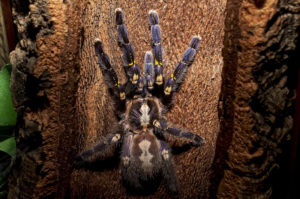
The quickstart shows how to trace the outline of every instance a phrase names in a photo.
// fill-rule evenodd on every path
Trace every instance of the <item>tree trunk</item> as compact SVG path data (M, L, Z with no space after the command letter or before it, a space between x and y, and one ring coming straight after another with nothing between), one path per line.
M182 86L176 97L176 104L167 115L169 120L204 137L207 141L204 146L174 151L174 160L180 185L180 198L202 198L219 196L225 198L250 197L269 198L272 192L273 179L281 179L274 171L282 162L281 157L289 151L287 146L293 124L296 59L299 25L300 1L255 0L163 1L93 1L67 0L63 1L49 0L33 1L13 0L13 14L20 38L17 48L11 54L13 69L11 86L15 106L18 111L18 122L16 130L18 149L15 166L10 178L9 198L129 198L134 196L127 193L122 184L117 161L108 161L97 169L72 169L72 160L75 155L93 145L103 136L107 135L116 121L113 111L113 106L94 56L93 41L98 37L102 40L113 66L122 82L126 81L121 67L120 50L117 46L117 38L114 12L119 6L124 11L130 39L137 57L136 61L142 69L144 53L151 49L147 15L149 10L156 9L160 17L164 55L165 77L169 77L181 58L192 36L200 35L203 39L194 63L189 70ZM147 198L166 198L170 196L163 181L155 193ZM183 145L183 141L176 142L171 139L171 143L178 148Z
M216 155L214 164L216 167L212 181L221 181L216 192L216 187L212 187L212 194L217 192L218 198L268 198L272 195L274 199L288 197L286 191L289 183L287 167L289 156L289 146L292 133L295 104L295 93L297 74L297 56L299 49L300 1L257 0L251 1L232 0L227 2L225 26L224 49L223 48L224 64L222 78L222 88L220 100L221 104L220 111L221 130L218 137ZM283 167L278 173L279 166Z

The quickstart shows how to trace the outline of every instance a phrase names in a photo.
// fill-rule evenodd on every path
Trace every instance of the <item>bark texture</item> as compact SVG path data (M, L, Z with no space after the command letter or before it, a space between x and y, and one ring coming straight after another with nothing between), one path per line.
M172 122L197 133L207 138L207 143L204 147L196 148L175 155L175 161L177 173L179 179L182 198L203 197L207 195L210 169L213 159L214 147L219 127L217 111L217 105L220 89L220 72L222 65L221 51L223 42L223 26L225 1L217 1L190 1L186 2L172 1L165 2L149 1L129 1L106 2L90 1L85 5L81 18L84 42L82 42L80 79L78 84L77 101L79 131L83 136L79 141L79 151L93 145L102 136L109 132L116 121L113 116L111 100L106 90L102 77L96 65L96 61L93 51L93 41L97 36L101 39L114 67L121 78L121 82L125 81L120 58L121 52L117 47L115 19L114 14L115 9L119 7L124 11L130 39L136 54L138 66L143 67L144 53L151 49L147 15L149 10L156 9L160 17L160 23L162 30L162 41L164 49L164 60L165 74L168 78L181 58L190 40L193 35L201 35L203 41L196 59L190 70L181 90L176 96L176 104L167 116ZM71 186L72 197L81 199L84 195L88 198L128 198L126 191L122 185L118 167L116 164L113 168L103 167L100 171L76 170L72 173ZM161 198L170 197L163 183L154 195L149 196L149 198Z
M216 194L220 198L269 198L272 194L272 185L276 188L272 197L282 198L281 194L285 190L277 190L284 188L282 180L279 187L279 180L278 167L286 165L288 146L291 137L293 122L297 66L296 62L299 51L299 33L300 1L279 1L275 0L249 1L232 0L227 2L227 12L223 54L224 56L223 84L222 88L220 113L221 117L221 132L218 138L215 165L223 172L218 172L213 180L220 180L219 188L212 195ZM227 149L228 156L224 159L224 153Z
M150 9L155 9L159 13L164 51L165 78L168 78L181 58L193 35L201 35L203 42L193 65L190 69L180 91L176 96L176 104L167 115L170 121L192 131L206 138L207 142L205 146L178 152L174 155L177 174L179 179L182 198L205 197L208 193L209 180L219 126L217 105L221 87L222 51L225 10L226 0L178 2L180 1L58 1L52 0L34 1L22 1L14 0L14 16L21 38L16 50L10 55L14 67L12 87L15 104L19 111L19 120L17 133L18 145L18 155L15 168L11 178L9 198L131 198L123 187L117 161L107 161L96 170L71 169L72 158L79 152L95 144L101 137L109 133L115 122L113 107L94 56L93 41L97 36L101 39L116 71L123 82L125 81L120 58L121 53L117 46L114 11L120 6L125 13L130 39L136 53L138 65L142 68L144 52L151 49L147 14ZM164 198L170 197L163 182L156 193L147 197ZM183 142L170 141L179 148Z
M280 176L278 172L279 165L284 168L286 154L293 124L296 77L296 63L299 52L300 0L253 0L145 1L47 0L13 0L13 14L20 38L18 45L10 56L13 67L11 86L14 102L18 112L18 124L16 130L17 145L18 149L14 169L11 175L9 185L9 198L170 198L163 180L156 193L146 196L133 196L128 194L122 184L117 158L112 158L100 164L98 168L84 169L72 169L72 158L78 153L92 146L103 136L107 135L117 121L114 117L113 106L94 56L93 41L98 37L102 40L113 65L122 83L126 80L121 65L120 52L117 43L114 10L120 6L125 13L129 36L137 57L136 62L142 69L144 53L151 49L147 14L150 9L155 9L159 13L164 51L165 77L169 77L176 66L193 35L200 35L203 40L195 61L187 74L186 79L176 97L176 104L167 116L171 122L190 130L206 138L206 146L186 150L182 147L184 142L171 139L170 143L175 146L174 155L176 170L180 184L180 198L267 198L276 193L273 187L278 188Z

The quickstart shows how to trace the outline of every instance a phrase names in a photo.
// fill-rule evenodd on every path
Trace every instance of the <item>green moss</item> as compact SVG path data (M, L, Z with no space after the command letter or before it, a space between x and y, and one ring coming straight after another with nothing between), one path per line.
M12 101L12 98L10 90L10 79L11 69L11 65L7 64L3 68L0 72L0 130L8 126L14 126L16 123L17 114L14 109Z

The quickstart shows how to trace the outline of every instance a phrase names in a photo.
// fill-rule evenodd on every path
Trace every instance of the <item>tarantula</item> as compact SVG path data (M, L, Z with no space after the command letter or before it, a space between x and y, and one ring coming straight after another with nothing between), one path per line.
M76 156L75 160L75 164L79 164L86 163L105 158L110 150L118 145L121 150L121 173L124 184L134 190L143 190L146 184L160 175L166 180L169 189L173 194L177 194L179 190L178 184L172 160L170 149L166 141L166 136L171 135L188 139L193 146L199 146L205 143L205 139L191 132L177 128L170 124L166 119L165 114L171 107L173 102L174 94L179 87L184 78L187 71L193 62L201 40L200 36L194 36L171 77L165 82L163 75L163 60L161 40L161 33L158 14L153 10L149 11L149 24L152 36L152 48L153 53L149 51L145 53L144 73L142 75L135 61L135 54L129 40L127 29L124 23L124 14L119 7L116 11L116 21L118 37L118 44L123 53L122 57L123 65L126 75L127 81L124 85L120 83L100 40L96 39L94 44L96 56L98 57L98 63L105 81L107 87L116 106L116 114L119 120L117 127L101 141L98 144Z

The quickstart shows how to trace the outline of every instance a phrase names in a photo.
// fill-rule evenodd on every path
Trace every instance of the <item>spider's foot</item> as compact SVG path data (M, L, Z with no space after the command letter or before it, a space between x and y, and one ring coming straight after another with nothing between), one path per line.
M206 143L205 139L200 136L196 135L195 136L193 139L192 145L195 146L201 146L205 144Z
M150 25L152 25L159 24L159 20L158 13L154 10L150 10L149 13L149 21Z
M94 41L95 52L97 56L98 55L99 55L104 53L103 49L103 45L100 39L98 38L97 37Z
M198 49L200 45L200 43L202 39L200 36L193 36L189 46L194 49L197 50L198 50Z
M78 155L74 157L73 160L72 167L78 169L76 168L80 168L84 166L85 165L85 161L82 159L81 155Z
M121 8L117 8L115 11L116 15L116 21L117 25L125 24L124 23L124 17L125 19L124 14Z

